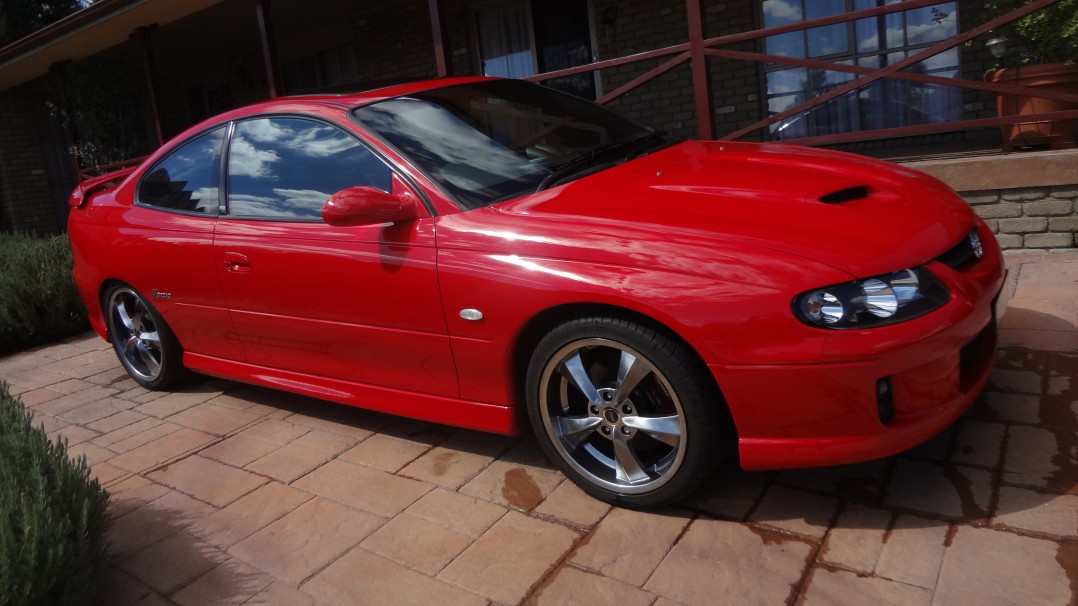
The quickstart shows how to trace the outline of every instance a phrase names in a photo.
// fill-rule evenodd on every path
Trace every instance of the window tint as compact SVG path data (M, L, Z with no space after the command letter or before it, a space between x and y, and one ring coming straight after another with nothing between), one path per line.
M372 186L387 192L391 189L390 169L369 150L347 134L332 126L319 122L296 118L261 118L237 123L230 147L228 167L228 207L230 216L276 219L321 220L321 210L327 199L336 192L352 186Z
M220 160L225 129L220 127L201 135L179 147L150 169L139 184L138 199L140 203L163 208L217 215L219 207Z

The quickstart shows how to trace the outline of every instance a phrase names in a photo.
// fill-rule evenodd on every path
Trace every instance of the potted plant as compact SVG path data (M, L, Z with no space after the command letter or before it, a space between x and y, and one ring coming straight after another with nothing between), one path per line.
M985 81L1026 87L1043 88L1078 94L1078 0L1062 0L1002 27L985 45L1003 66L985 74ZM1048 145L1055 149L1075 148L1075 119L1003 125L1003 150L1009 152L1016 148ZM998 94L997 109L1000 116L1025 115L1078 109L1078 103L1008 94ZM998 0L984 3L989 15L998 15L1027 4L1029 0Z

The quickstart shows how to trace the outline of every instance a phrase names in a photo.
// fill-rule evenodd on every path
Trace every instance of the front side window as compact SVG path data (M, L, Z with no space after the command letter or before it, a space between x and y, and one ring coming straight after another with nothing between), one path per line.
M831 61L835 63L882 69L957 33L957 3L951 2L932 7L921 8L767 37L764 42L767 54ZM834 99L809 111L770 125L773 139L785 139L961 120L961 89L952 87L885 78ZM772 116L853 80L854 74L829 70L771 65L766 72L768 112ZM765 28L892 4L894 0L766 0L762 4ZM906 68L908 72L955 78L959 76L959 49L954 48Z
M225 129L218 127L183 144L150 169L139 183L137 197L139 203L159 208L211 215L218 214L219 203L220 162Z
M391 175L389 167L358 141L338 128L318 121L287 117L251 119L237 123L229 149L228 172L228 214L233 217L284 220L321 221L321 211L328 198L338 191L355 186L371 186L388 192L391 187Z

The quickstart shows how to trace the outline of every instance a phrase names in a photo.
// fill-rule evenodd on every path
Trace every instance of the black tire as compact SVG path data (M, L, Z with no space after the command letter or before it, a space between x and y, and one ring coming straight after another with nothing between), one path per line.
M567 476L595 499L630 508L654 507L674 502L688 495L710 476L721 459L727 437L731 432L723 401L705 365L687 346L666 334L634 322L613 317L599 316L573 320L557 326L539 342L530 360L526 381L529 419L545 453Z
M110 339L121 363L130 376L142 387L152 390L167 390L177 385L186 375L182 362L183 350L175 336L155 308L139 293L129 286L121 284L110 287L105 295L103 307Z

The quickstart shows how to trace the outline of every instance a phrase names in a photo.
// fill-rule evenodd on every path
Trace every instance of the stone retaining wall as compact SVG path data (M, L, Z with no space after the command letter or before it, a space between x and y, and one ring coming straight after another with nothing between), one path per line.
M1037 249L1044 250L1078 248L1078 184L1066 186L1032 187L958 192L991 227L1003 249Z

